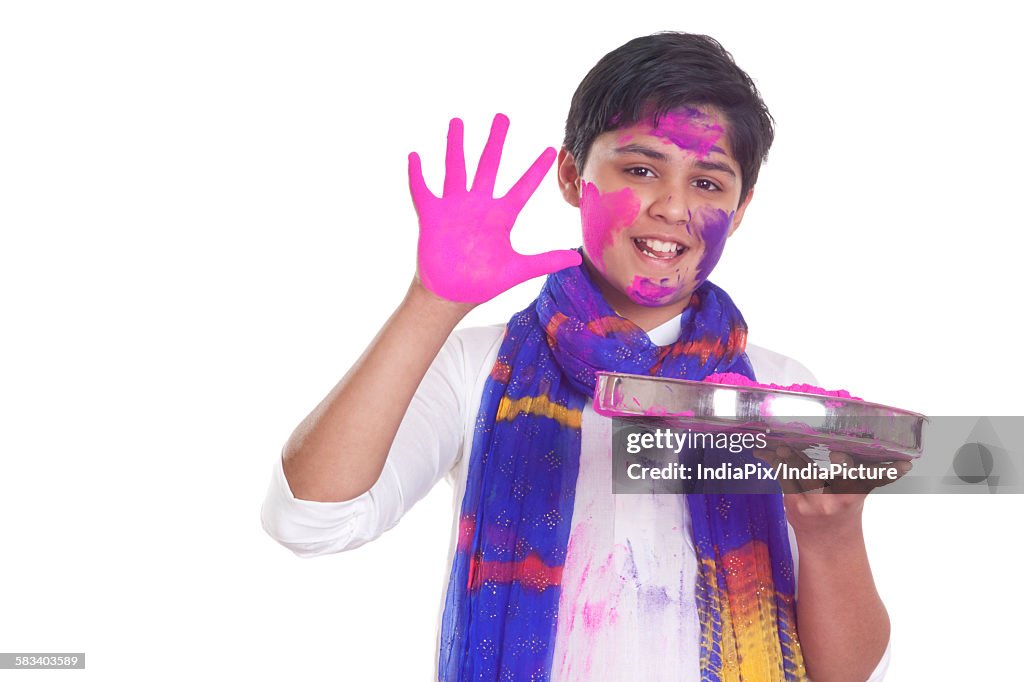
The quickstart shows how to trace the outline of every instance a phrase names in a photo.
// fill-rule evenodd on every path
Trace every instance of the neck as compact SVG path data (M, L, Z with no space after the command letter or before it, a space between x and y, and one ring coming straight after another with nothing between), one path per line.
M689 299L665 306L650 307L641 305L635 302L608 282L584 254L584 264L593 281L608 303L618 315L631 321L646 332L654 329L682 313L689 303Z

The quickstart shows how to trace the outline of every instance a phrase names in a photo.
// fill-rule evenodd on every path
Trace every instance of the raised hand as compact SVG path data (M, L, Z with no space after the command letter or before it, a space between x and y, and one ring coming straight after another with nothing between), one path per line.
M419 156L414 152L409 155L409 179L412 198L419 218L418 275L424 286L439 297L455 302L482 303L526 280L580 264L582 258L576 251L564 250L524 256L511 247L510 234L519 213L540 183L556 156L554 148L547 148L507 193L501 198L492 197L502 149L509 124L507 116L499 114L494 117L489 138L483 151L471 189L466 189L466 171L463 147L463 122L457 118L451 119L448 136L444 187L442 197L435 196L425 185Z

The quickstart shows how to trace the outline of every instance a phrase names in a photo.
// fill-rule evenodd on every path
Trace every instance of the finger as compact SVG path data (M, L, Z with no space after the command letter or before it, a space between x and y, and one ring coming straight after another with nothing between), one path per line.
M494 117L489 137L481 156L474 179L472 191L485 193L488 197L492 196L503 147L509 125L509 119L504 115L499 113Z
M890 467L896 470L896 475L894 480L898 480L901 478L911 470L913 466L911 462L907 461L898 461L891 464Z
M874 468L880 470L880 474L876 475L877 477L869 481L871 490L894 483L911 470L912 464L907 461L897 461L874 464ZM896 473L890 475L891 471Z
M779 463L783 465L779 470L778 482L784 493L791 494L799 494L807 492L813 489L817 482L797 477L795 473L807 464L798 452L786 445L779 445L776 451Z
M450 123L447 141L446 160L446 170L443 194L447 196L455 192L466 192L466 171L463 144L463 121L458 118L452 118Z
M559 250L533 255L523 256L519 259L516 271L520 282L540 276L550 274L569 267L579 266L582 261L580 254L572 250Z
M818 470L818 464L803 451L783 444L780 448L785 454L785 460L786 466L790 467L790 476L796 476L795 472L801 472L806 473ZM798 478L795 482L801 494L819 494L825 490L827 483L824 479L811 476Z
M817 465L803 450L798 450L795 448L788 445L784 446L790 453L790 456L794 461L800 465Z
M775 451L771 449L752 449L752 456L773 467L778 461L778 457Z
M518 214L540 184L558 154L553 148L549 147L541 154L531 166L502 199L510 203L514 210Z
M864 478L854 478L841 475L832 479L829 488L829 493L834 494L857 494L866 495L874 487L874 483L868 479ZM844 465L848 468L857 464L850 455L842 452L832 452L829 456L830 463ZM844 473L848 470L844 468Z
M425 183L422 173L421 160L416 152L411 152L409 156L408 170L410 191L415 206L419 207L426 198L436 198L429 189Z
M752 449L752 456L759 461L762 467L772 471L773 475L777 475L779 463L782 461L776 448L769 447L764 449ZM785 480L779 476L776 480L782 485Z
M873 487L873 483L859 480L852 480L840 478L836 478L831 481L828 489L828 493L833 494L848 494L865 495L870 492L871 488Z

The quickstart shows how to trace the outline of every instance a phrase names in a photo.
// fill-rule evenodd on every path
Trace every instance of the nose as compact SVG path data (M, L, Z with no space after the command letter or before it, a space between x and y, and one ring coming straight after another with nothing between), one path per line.
M652 216L670 225L683 225L688 223L691 217L691 213L688 207L683 193L679 192L662 194L650 207L650 212Z

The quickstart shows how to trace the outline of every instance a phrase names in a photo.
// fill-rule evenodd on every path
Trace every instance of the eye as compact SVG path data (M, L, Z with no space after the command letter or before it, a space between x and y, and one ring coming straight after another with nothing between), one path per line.
M643 178L647 178L654 177L654 173L651 169L644 167L630 167L625 169L626 173L635 177Z
M722 191L720 187L715 183L708 179L703 178L697 180L692 183L694 186L706 191L710 191L715 192Z

